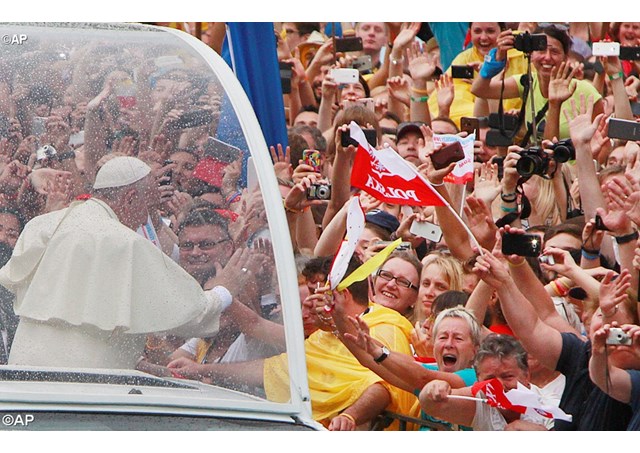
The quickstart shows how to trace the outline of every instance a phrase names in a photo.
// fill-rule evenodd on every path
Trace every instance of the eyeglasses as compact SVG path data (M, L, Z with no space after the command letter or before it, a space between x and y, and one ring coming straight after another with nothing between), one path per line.
M376 275L386 281L390 281L395 279L397 285L401 287L413 289L417 291L418 287L414 285L407 279L403 277L398 277L394 276L391 272L383 270L378 270Z
M200 250L211 250L217 245L221 243L226 242L231 240L230 238L226 238L218 241L205 241L195 242L187 241L183 243L179 244L179 249L185 251L189 251L193 250L196 245L198 246Z

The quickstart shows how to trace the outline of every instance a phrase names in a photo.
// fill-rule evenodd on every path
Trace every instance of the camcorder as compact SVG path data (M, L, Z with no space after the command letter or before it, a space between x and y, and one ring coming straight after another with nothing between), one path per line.
M515 34L513 35L515 39L514 43L514 47L518 50L524 53L530 54L534 51L542 51L546 50L547 46L547 36L544 34L530 34L528 31L523 33Z
M563 163L575 159L575 149L570 139L556 142L550 149L554 151L552 156L539 147L532 147L522 150L519 154L521 156L516 165L516 169L521 176L527 177L535 175L542 176L548 173L549 164L552 159L559 163Z
M311 185L307 190L307 200L330 200L331 196L331 184L323 183L317 183Z

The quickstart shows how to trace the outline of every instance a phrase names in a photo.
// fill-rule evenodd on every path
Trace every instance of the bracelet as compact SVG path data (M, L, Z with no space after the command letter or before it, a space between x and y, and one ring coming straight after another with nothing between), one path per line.
M515 264L510 261L508 261L510 267L514 267L514 268L523 266L523 265L528 262L524 259L523 260L521 263L517 264Z
M416 87L411 87L411 90L415 93L419 95L427 95L429 94L428 90L424 89L414 88Z
M339 416L343 416L348 419L351 420L357 427L357 423L354 417L347 413L343 412L338 415Z
M611 81L619 79L624 78L624 73L621 71L620 70L617 74L609 75L608 76L609 80Z
M416 98L415 98L412 96L410 96L410 100L413 102L415 102L424 103L428 101L429 97L430 96L424 96Z
M603 317L607 317L610 318L615 315L618 311L618 305L615 305L612 313L608 314L604 312L605 311L601 309L601 310Z
M516 201L517 199L517 193L515 192L511 193L504 194L506 193L501 193L500 198L501 196L501 200L508 203L512 203Z
M287 206L284 199L283 200L283 204L285 211L292 213L299 214L306 212L307 209L308 211L308 207L303 209L299 210L294 209Z
M236 192L231 194L227 197L225 201L227 205L229 205L233 202L234 202L241 197L241 192L239 191Z
M582 257L588 260L594 260L599 259L599 252L597 251L594 252L596 253L589 253L592 252L588 250L583 248L582 247L581 252Z
M400 56L400 58L399 59L395 59L391 58L390 60L392 64L402 64L404 60L404 56Z
M620 236L615 236L615 241L619 244L625 244L632 241L636 240L639 238L639 234L637 230L632 233L626 235Z
M587 253L593 255L599 255L600 251L601 250L591 249L587 249L586 247L582 246L581 249Z
M510 213L515 212L519 209L516 207L509 207L502 205L501 206L501 210L506 213Z
M439 187L444 185L444 182L437 184L438 183L434 183L430 181L429 182L430 185L435 187Z

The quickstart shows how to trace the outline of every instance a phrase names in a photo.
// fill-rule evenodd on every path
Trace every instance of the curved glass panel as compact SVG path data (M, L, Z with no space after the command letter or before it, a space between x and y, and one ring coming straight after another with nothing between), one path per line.
M224 64L220 58L205 62L203 50L174 32L140 25L50 24L2 24L2 33L12 38L0 58L0 149L0 246L10 260L0 272L0 282L9 290L2 293L4 359L9 363L0 367L1 384L11 395L0 406L15 405L29 380L39 388L46 381L136 386L144 404L171 406L159 391L169 394L177 387L157 382L193 383L197 397L180 387L186 406L234 408L234 398L246 405L290 403L283 307L280 288L292 286L277 275L294 264L276 265L289 251L275 251L260 184L276 176L266 174L254 161L259 150L248 149L257 140L246 137L247 125L258 126L252 111L246 119L237 117L240 111L211 66ZM264 358L280 361L283 373L272 385L275 396L266 394L263 379ZM232 294L234 302L216 322L215 311ZM210 384L242 392L209 392ZM59 398L82 399L72 393Z

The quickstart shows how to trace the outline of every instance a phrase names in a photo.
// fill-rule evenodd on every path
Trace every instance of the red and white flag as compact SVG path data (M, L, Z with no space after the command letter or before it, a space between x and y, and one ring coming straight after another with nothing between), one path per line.
M351 185L365 191L377 199L387 203L394 204L420 206L447 206L447 203L418 172L416 168L407 162L393 150L389 148L380 150L375 149L368 143L362 130L354 121L350 123L350 136L358 143L358 147L351 175Z
M463 138L456 135L448 134L435 134L433 138L435 144L439 144L446 145L458 141L462 146L465 157L456 163L454 170L444 178L444 182L456 184L465 184L466 182L473 181L474 175L474 168L473 164L474 160L474 149L475 133Z
M472 394L475 396L479 391L483 391L486 397L486 401L490 406L529 415L538 415L543 417L563 420L571 422L573 417L558 407L544 403L540 395L518 382L518 387L505 393L502 384L498 379L494 378L489 380L478 382L472 386Z

